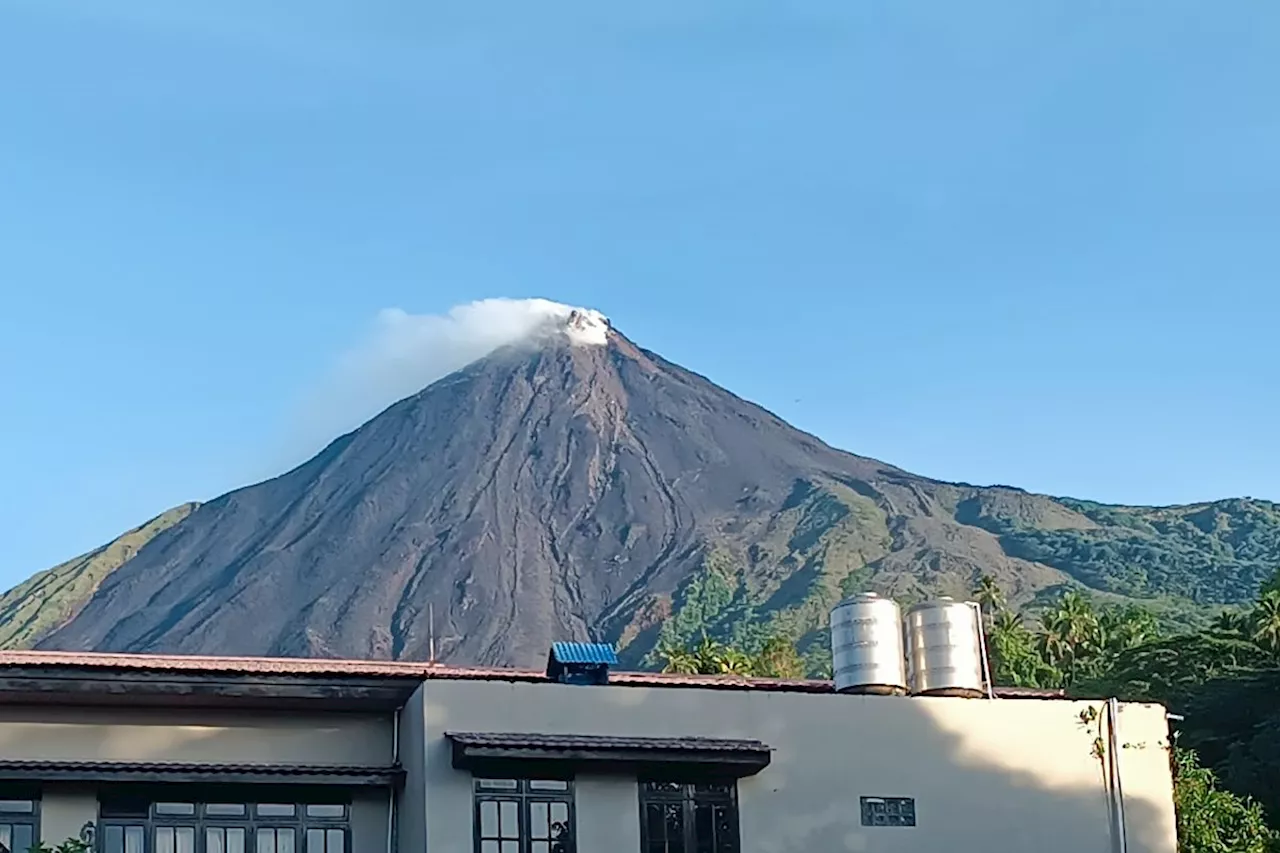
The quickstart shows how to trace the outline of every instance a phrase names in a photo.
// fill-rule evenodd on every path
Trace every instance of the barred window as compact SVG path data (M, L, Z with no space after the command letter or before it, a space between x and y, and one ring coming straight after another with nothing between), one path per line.
M738 812L736 800L736 785L732 783L687 783L667 781L645 781L640 787L642 853L740 853Z

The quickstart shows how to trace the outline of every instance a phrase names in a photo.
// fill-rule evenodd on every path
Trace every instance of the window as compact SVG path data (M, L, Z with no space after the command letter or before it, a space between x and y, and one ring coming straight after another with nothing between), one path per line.
M735 783L690 783L647 781L640 784L642 853L738 853L740 849Z
M217 798L178 799L169 788L164 799L154 798L143 792L122 791L100 799L99 853L347 853L349 846L348 805L330 800L318 802L265 802L237 801L222 790Z
M256 846L256 853L295 853L296 849L295 829L291 828L260 828L256 830L255 842Z
M11 799L6 797L0 800L0 853L26 853L37 842L37 799Z
M572 783L566 780L530 779L475 779L475 798L474 835L476 853L573 853L573 802Z

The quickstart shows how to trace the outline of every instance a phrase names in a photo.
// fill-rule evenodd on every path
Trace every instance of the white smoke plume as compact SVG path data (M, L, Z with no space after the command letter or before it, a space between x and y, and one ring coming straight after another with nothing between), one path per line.
M605 345L609 321L599 312L542 299L491 298L453 307L444 315L418 315L396 308L380 311L370 334L359 345L341 355L329 377L307 399L302 408L303 422L293 444L307 445L310 454L330 440L359 426L393 403L505 345L534 340L547 335L566 335L575 345Z

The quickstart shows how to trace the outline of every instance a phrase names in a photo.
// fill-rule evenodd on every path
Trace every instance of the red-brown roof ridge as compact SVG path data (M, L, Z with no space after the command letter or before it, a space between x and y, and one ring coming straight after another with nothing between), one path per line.
M82 652L11 650L0 652L0 668L62 668L146 672L201 673L231 675L277 675L289 677L359 677L425 679L463 679L528 682L545 682L549 680L543 671L493 667L454 666L428 662L234 656L199 656ZM732 675L692 675L615 670L610 673L609 683L624 686L684 687L817 693L831 693L835 688L830 680L775 679ZM1063 691L1022 688L996 688L997 695L1008 698L1054 698L1063 696Z

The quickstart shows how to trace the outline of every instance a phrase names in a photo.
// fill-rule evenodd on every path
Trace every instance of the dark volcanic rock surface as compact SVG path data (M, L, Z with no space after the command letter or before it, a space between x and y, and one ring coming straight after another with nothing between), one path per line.
M277 478L207 502L110 576L75 619L39 644L43 648L423 659L428 653L428 604L434 611L439 658L455 661L539 665L553 639L615 638L642 603L671 592L702 560L703 547L721 522L777 511L802 481L830 477L867 482L915 479L890 466L832 449L759 408L611 332L608 347L557 344L500 351L394 405L302 466Z
M797 638L814 666L822 665L822 626L831 605L852 590L871 589L908 601L937 593L966 597L985 573L993 576L1017 607L1071 584L1099 590L1113 601L1164 597L1178 605L1247 600L1280 558L1280 506L1250 498L1171 508L1126 508L1032 494L1018 489L942 483L834 449L702 378L637 347L612 330L607 345L572 346L563 335L497 352L394 405L302 466L278 478L212 500L144 542L130 560L105 563L92 554L37 576L5 597L15 643L48 648L192 653L426 659L430 645L428 613L434 613L438 658L453 663L540 666L550 643L561 639L616 641L631 666L653 645L664 623L684 642L706 629L726 634L771 620L770 629Z

